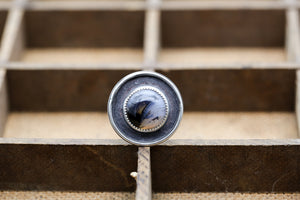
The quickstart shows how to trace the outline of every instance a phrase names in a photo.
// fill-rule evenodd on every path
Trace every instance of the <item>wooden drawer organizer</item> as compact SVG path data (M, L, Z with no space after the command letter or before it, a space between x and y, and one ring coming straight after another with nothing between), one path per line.
M152 188L155 195L172 192L192 192L273 193L289 193L300 199L300 169L299 108L300 48L299 13L300 1L287 0L227 1L161 1L157 0L139 1L33 1L0 1L0 30L2 34L0 58L0 167L0 191L60 191L127 192L139 199L151 198ZM138 70L154 70L165 75L175 82L183 96L185 111L181 125L175 134L169 141L151 148L151 163L150 158L150 147L140 148L130 145L119 139L110 126L106 112L107 99L114 84L125 75ZM129 174L135 171L139 172L136 181Z

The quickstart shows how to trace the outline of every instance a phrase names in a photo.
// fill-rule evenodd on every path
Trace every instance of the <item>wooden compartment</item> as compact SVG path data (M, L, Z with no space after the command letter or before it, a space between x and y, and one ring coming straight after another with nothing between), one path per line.
M133 63L142 63L143 59L143 41L144 11L124 11L120 10L88 11L34 11L26 11L24 18L24 39L25 46L17 61L28 63L43 63L76 64L80 63L95 64L122 63L120 64Z
M285 44L285 14L284 10L180 10L166 10L161 12L161 50L159 58L159 62L171 64L239 64L262 63L278 63L286 61Z
M120 139L113 130L109 122L106 112L108 97L114 85L123 77L133 71L125 70L121 71L103 70L9 70L7 73L7 84L10 109L11 113L8 116L6 129L4 133L4 137L39 138L54 138L109 139Z
M297 138L297 131L296 118L294 110L295 92L295 70L174 70L167 72L159 71L175 82L182 94L185 111L181 125L174 137L180 139L269 139L292 138Z
M297 126L294 106L295 102L295 70L186 70L180 71L161 72L174 81L182 93L185 110L182 124L172 139L274 139L297 138ZM7 70L7 84L10 108L10 112L4 133L4 137L39 138L79 138L118 139L109 123L106 111L108 96L115 83L124 76L133 71L101 70Z
M241 199L268 198L299 198L300 185L299 166L300 153L299 122L300 38L298 3L283 1L153 1L129 1L65 1L59 4L54 1L17 1L11 4L2 41L0 79L0 199L7 199L40 195L55 198L64 197L107 198L150 199L153 190L153 199L237 198ZM182 95L185 109L181 125L169 141L153 147L138 147L130 145L117 137L109 123L106 110L109 93L118 80L135 70L154 70L167 76L177 85ZM130 176L131 172L138 172L136 180Z
M181 191L208 192L224 191L235 192L265 192L273 190L279 192L298 192L297 159L299 148L297 141L297 130L294 110L295 84L295 70L184 70L176 71L162 72L176 83L182 92L186 109L182 124L175 135L166 143L152 148L152 167L154 191L159 192ZM134 181L129 175L135 168L137 147L129 145L117 138L109 124L105 113L108 94L113 86L119 79L132 71L102 70L8 70L6 75L7 91L10 106L0 151L4 157L0 160L5 172L1 177L0 188L6 190L34 190L117 191L134 191ZM240 99L233 105L229 104L230 100L209 104L209 97L225 100L229 98ZM215 77L216 81L211 82L205 81L200 77ZM186 179L182 176L186 173L195 175ZM227 181L223 185L215 176ZM183 160L190 170L180 165ZM273 185L283 175L283 180ZM247 139L266 139L264 140L245 140ZM198 80L198 85L191 87ZM206 88L211 90L201 93ZM204 110L200 105L207 105ZM207 180L208 185L200 180ZM264 186L256 184L261 181ZM214 154L214 160L209 158ZM185 180L179 184L179 179Z

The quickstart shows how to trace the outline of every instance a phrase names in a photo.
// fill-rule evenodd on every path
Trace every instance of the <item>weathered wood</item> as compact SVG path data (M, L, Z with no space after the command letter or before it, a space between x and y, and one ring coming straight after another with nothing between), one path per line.
M160 53L159 62L168 64L183 65L184 68L186 64L187 65L195 65L200 64L208 66L211 65L217 65L221 66L230 64L243 66L244 65L248 66L252 66L257 63L261 64L276 63L276 64L285 63L287 58L285 50L283 47L240 47L236 46L224 47L200 47L174 48L163 48Z
M171 139L261 139L287 139L298 138L297 122L295 112L185 112L180 125ZM8 116L6 126L3 137L8 138L62 138L85 139L120 139L111 126L106 112L28 112L10 112Z
M211 139L213 140L191 139L171 139L157 146L253 146L255 149L255 146L266 146L264 147L277 146L300 145L300 139L260 139L242 140L216 139L218 140ZM112 145L121 146L130 146L130 144L126 142L121 139L79 139L62 139L28 138L0 138L0 144L17 144L46 145L91 145L108 146Z
M11 69L14 70L112 70L110 71L117 70L141 70L142 68L141 64L137 63L114 63L112 60L112 63L103 64L99 63L95 64L87 63L88 64L78 63L72 63L68 64L68 63L64 64L60 63L55 64L49 63L31 63L15 62L11 62L4 64L0 63L0 67L4 67L9 70ZM279 65L278 68L287 68L294 69L298 67L298 65L290 64L291 65L287 64L288 65L282 64L284 65ZM300 65L299 63L299 67L300 69Z
M293 8L289 8L286 12L286 18L287 22L286 27L286 49L287 53L288 61L298 63L300 63L300 40L299 13L297 9L292 7ZM300 72L298 69L296 72L296 92L295 109L298 127L298 134L300 137L300 104L299 106L300 98ZM297 2L293 0L290 0L290 2L295 3L293 2Z
M27 3L18 0L11 8L3 37L0 67L7 69L8 88L12 110L23 111L85 111L106 110L107 97L115 83L121 78L134 70L144 69L149 70L159 69L176 83L183 95L186 110L195 111L199 110L252 111L295 111L295 80L299 81L299 37L298 10L300 3L296 1L168 1L158 2L150 1L105 1L81 2L31 1ZM300 140L171 140L153 148L151 153L154 191L201 192L209 191L220 192L300 192L299 164L300 156ZM29 139L0 138L0 169L0 189L23 190L76 190L99 191L134 191L135 185L134 180L129 177L129 172L136 171L137 147L131 146L121 140ZM250 47L284 47L285 24L288 61L272 63L220 64L173 64L159 63L160 27L162 30L162 47L213 47L227 46ZM22 62L10 62L19 58L27 41L27 48L60 47L124 47L144 49L144 63L117 64L113 61L108 64L26 64ZM137 190L136 197L151 198L151 175L150 148L139 148ZM0 107L3 90L0 78ZM4 8L4 4L0 4L0 10ZM24 16L23 6L27 11Z
M292 8L286 11L286 45L287 57L288 61L293 62L298 62L299 64L300 58L300 41L299 18L299 14L297 9L293 8Z
M147 70L154 70L157 64L157 57L159 52L160 44L160 12L157 8L161 2L159 1L161 0L149 0L148 3L152 5L153 5L152 8L147 10L146 12L144 38L144 69Z
M112 47L135 48L142 48L143 44L144 11L111 11L108 10L104 11L27 11L25 16L26 30L26 39L28 48L64 47L78 47L83 48L90 47L97 48Z
M249 0L243 1L211 1L207 0L205 1L163 1L159 8L163 10L208 10L215 9L226 10L249 9L255 10L264 9L285 9L291 7L300 7L300 2L276 1L253 1ZM31 10L38 10L42 11L49 10L86 10L142 10L150 8L154 5L148 4L144 1L133 0L129 1L118 1L92 1L88 2L82 1L29 1L26 5L26 9ZM7 3L1 7L6 8L11 4Z
M287 31L286 42L287 48L288 60L293 62L300 63L300 42L299 17L299 13L297 9L295 8L290 8L287 12L287 28L286 26ZM296 72L296 92L295 109L298 127L298 134L300 138L300 72L298 69Z
M57 139L45 138L1 138L0 136L0 144L21 144L28 145L26 144L37 145L86 145L113 146L129 146L129 143L128 143L121 139L63 139L55 138ZM279 140L280 142L284 142L283 140Z
M129 176L130 172L136 169L137 156L136 155L137 147L124 145L113 145L110 143L106 145L63 145L53 144L55 145L21 144L14 143L10 144L0 144L0 166L1 170L0 177L0 190L63 190L92 191L134 191L135 185L135 181Z
M150 151L150 147L139 147L138 150L138 163L137 180L136 199L139 200L151 200L152 198L151 171L151 164Z
M298 164L300 156L299 152L300 139L292 140L170 140L163 144L151 148L151 154L153 189L157 192L175 191L180 192L186 191L243 192L296 192L300 190L298 171ZM14 190L76 190L99 191L133 191L135 183L128 173L136 170L137 152L137 147L131 146L120 140L96 140L52 139L28 139L0 138L0 166L3 170L0 174L0 188Z
M118 63L96 64L85 64L81 63L77 64L75 63L65 64L57 63L59 64L45 63L32 63L14 62L10 62L2 65L0 62L0 67L4 67L9 70L60 70L58 69L65 70L125 70L123 69L130 70L141 70L142 66L137 63L126 63L122 64ZM274 69L283 70L293 70L300 69L300 64L293 62L286 62L282 63L258 63L238 64L234 63L230 64L201 64L203 63L195 64L177 64L157 63L155 69L164 71L175 70L201 70L214 69L231 70L235 69L238 70L253 69L270 70Z
M76 65L80 65L84 67L90 64L95 65L99 65L103 67L109 67L114 65L121 66L124 64L124 68L131 65L139 65L140 68L143 60L143 52L142 48L79 48L65 47L59 48L56 47L52 48L27 48L23 53L20 62L25 64L36 63L43 65L51 63L58 65L58 66L68 64L72 66L72 64Z
M300 6L299 2L279 1L258 1L260 0L252 1L251 0L235 1L231 0L227 1L218 0L220 1L213 1L205 0L203 1L163 1L161 5L161 9L164 10L241 10L243 9L252 10L279 9L285 9L291 7L298 7Z
M295 70L177 70L168 72L160 71L176 83L182 94L186 110L193 111L201 110L210 111L293 111L295 106ZM10 107L12 110L27 111L93 111L97 110L102 111L106 110L107 99L110 92L114 85L124 76L132 72L131 70L41 70L8 70L7 74L9 97L10 95Z
M6 87L6 79L5 74L6 74L5 70L1 69L0 70L0 137L2 136L5 128L6 118L7 120L8 108L8 103Z
M23 33L24 35L23 28L24 28L23 21L24 10L22 6L23 6L26 1L27 0L15 0L13 6L9 11L7 20L2 37L2 39L0 57L1 62L7 62L15 58L19 57L19 55L23 48L24 44Z
M300 70L297 70L296 73L296 96L295 109L297 121L298 129L298 135L300 138Z
M264 146L268 147L273 146L281 146L296 145L300 145L300 139L261 139L241 140L236 140L238 139L231 140L225 139L227 140L216 139L218 140L212 140L192 139L172 139L171 137L171 139L158 146L253 146L255 149L255 146Z
M211 70L215 69L224 70L235 70L260 69L265 70L270 69L298 69L300 68L300 64L299 63L291 62L283 62L281 63L251 63L241 64L237 63L211 64L207 64L199 63L195 64L183 63L170 63L172 64L166 63L158 63L156 67L157 70L167 71L172 70ZM10 64L12 65L8 65L8 68L17 69L22 69L21 65Z
M115 84L122 78L133 71L131 70L66 70L26 70L22 71L18 70L14 71L10 69L7 73L8 86L8 90L10 98L10 106L11 110L20 111L106 111L108 98L111 91Z
M9 70L60 70L58 69L65 70L125 70L123 69L130 70L141 70L142 68L141 64L137 63L126 63L122 64L118 63L96 64L89 63L85 64L81 63L75 64L77 63L63 64L59 63L55 64L49 63L32 63L14 62L10 62L2 65L0 62L0 67L4 67ZM157 63L155 69L164 71L175 70L200 70L215 69L230 70L234 69L239 70L251 69L270 70L274 69L283 70L293 70L300 69L300 64L293 62L285 62L281 63L255 63L239 64L235 63L221 64L204 64L200 63L194 64L179 64Z
M174 11L162 11L161 16L161 34L162 48L203 47L226 47L230 46L247 47L284 47L284 40L285 14L285 10L207 10L203 11L195 10L190 11L182 10L178 10Z
M160 0L148 0L147 2L151 7L146 12L144 30L144 54L143 69L146 70L154 71L157 63L157 57L159 49L160 43L160 12L157 8L158 4L160 4ZM136 200L152 200L152 185L151 168L150 147L139 147L138 152L138 163L137 176L136 183L137 181L136 194Z
M132 0L128 1L116 0L114 1L87 1L89 2L83 1L29 1L26 5L26 9L28 10L43 11L51 11L49 10L56 11L60 10L65 11L80 11L84 10L88 11L97 10L117 10L130 11L145 10L147 6L146 7L146 2L142 0Z
M182 70L158 71L172 80L177 86L182 94L185 111L270 111L294 111L295 105L295 70L211 70L205 69L207 70Z
M300 156L299 145L250 146L210 146L192 146L156 146L151 148L152 173L153 187L154 192L212 192L283 192L295 192L300 190L299 163Z

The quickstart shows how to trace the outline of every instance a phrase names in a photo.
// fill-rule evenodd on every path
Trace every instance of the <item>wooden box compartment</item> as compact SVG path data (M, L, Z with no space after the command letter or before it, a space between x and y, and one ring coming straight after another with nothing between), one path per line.
M182 94L183 98L185 111L181 125L174 137L179 139L274 139L297 138L297 125L294 105L295 101L295 70L250 70L171 70L167 72L159 71L175 82Z
M152 157L153 189L157 192L181 192L185 191L204 192L268 192L272 191L283 192L295 192L299 190L297 159L292 158L299 155L299 147L294 139L298 137L296 119L294 111L295 95L295 70L172 70L167 72L159 71L174 81L182 93L185 109L182 123L175 135L166 143L152 148ZM106 114L106 104L109 93L118 79L133 71L123 70L11 70L6 71L6 78L9 109L0 151L3 156L0 160L1 165L4 170L1 178L0 189L5 190L55 190L64 191L68 190L83 191L133 191L135 186L134 180L128 175L135 170L137 157L137 147L129 145L119 139L110 126ZM226 183L220 183L214 176L221 177ZM183 160L188 169L180 165ZM196 175L186 178L182 176L194 174ZM274 184L283 175L283 179ZM246 140L248 139L265 139L263 140Z
M90 138L107 139L119 139L111 127L106 112L108 97L114 85L123 77L133 71L127 70L119 71L121 70L9 70L7 73L7 79L9 102L11 114L9 114L8 121L4 137L41 138L79 138L86 139Z
M161 72L174 81L182 93L185 109L182 124L173 138L178 139L286 139L297 138L297 129L294 104L295 104L295 70L289 70L175 70L167 72ZM7 83L10 111L3 137L40 138L46 138L119 139L111 127L106 112L107 101L110 92L118 80L132 71L108 70L7 70ZM189 130L188 135L185 130ZM226 129L223 127L231 127Z
M166 10L161 12L161 50L159 58L159 62L171 64L219 64L223 65L232 64L267 63L278 63L286 61L286 55L284 50L285 40L285 26L286 22L284 10L178 10Z
M124 198L133 198L135 189L137 198L141 192L148 197L152 195L151 185L156 199L177 198L206 198L205 194L218 193L213 199L242 194L242 198L254 198L255 193L271 193L276 198L287 198L290 192L297 200L300 190L299 162L300 156L299 121L299 76L300 42L298 4L281 1L217 1L149 1L94 1L82 2L65 1L60 3L49 1L14 2L10 7L5 36L2 40L0 74L0 198L17 198L13 193L35 195L44 195L73 193L87 195L112 191L112 199L126 191ZM150 148L133 146L120 139L110 126L106 111L107 101L111 89L124 76L137 70L150 70L164 74L176 84L182 95L185 109L182 121L176 133L165 143ZM137 181L130 176L130 172L138 172Z
M143 45L144 11L102 10L98 11L27 11L24 16L24 49L16 60L21 62L30 63L36 63L77 64L81 63L88 64L97 64L120 63L124 64L133 63L142 63L143 59L143 53L142 49Z

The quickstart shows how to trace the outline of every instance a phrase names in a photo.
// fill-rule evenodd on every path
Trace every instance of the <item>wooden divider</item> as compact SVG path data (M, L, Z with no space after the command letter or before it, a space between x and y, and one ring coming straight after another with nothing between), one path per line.
M1 69L0 70L0 138L3 134L4 128L5 126L8 113L8 106L6 86L5 74L5 70Z
M168 1L150 0L146 1L80 2L21 1L17 0L10 4L0 4L0 6L10 8L2 40L0 58L0 100L0 126L3 130L8 109L6 81L8 77L8 86L12 108L19 106L27 111L36 106L37 110L41 108L43 101L38 104L25 105L27 101L17 98L20 93L23 84L27 83L33 87L35 83L27 81L42 74L49 78L65 71L84 74L88 70L98 70L98 72L89 72L90 77L122 68L123 72L115 76L115 81L128 72L139 70L158 70L169 75L174 75L175 82L181 87L180 75L189 74L184 78L209 73L221 73L225 74L231 73L240 75L244 73L248 78L255 73L267 74L272 72L280 78L280 82L270 82L282 89L277 91L266 98L267 105L274 105L270 109L276 108L275 102L283 103L283 110L290 111L294 109L291 102L296 104L296 113L299 127L300 122L299 89L300 70L299 13L300 3L296 1L232 1L228 2L194 1ZM128 175L137 169L137 178L136 199L151 199L152 193L151 182L155 192L212 191L223 192L227 191L238 192L299 192L300 188L297 162L300 158L299 149L300 139L284 140L172 140L151 149L147 147L135 147L118 140L50 139L24 139L0 138L0 164L7 173L1 175L0 188L18 190L74 190L105 191L134 191L135 187L134 180ZM161 12L165 11L222 10L231 11L240 10L277 10L285 12L286 20L285 44L288 61L270 63L222 64L205 64L201 62L194 64L175 64L161 63L158 58L162 44L161 39ZM142 63L130 63L122 64L113 62L109 63L83 64L23 63L19 58L26 45L26 25L24 21L26 12L63 11L70 12L83 10L88 11L145 11L143 51L144 58ZM291 82L295 81L295 70L297 78L296 101L291 100L294 96L290 89L294 89ZM104 99L99 108L95 97L93 106L90 110L100 109L104 111ZM53 110L63 110L66 106L57 104ZM73 104L70 108L80 108L84 104ZM37 92L36 88L28 91L32 96ZM44 78L45 88L49 88L46 83L50 79ZM107 95L108 87L103 91L102 96ZM262 75L259 80L253 79L253 83L260 83ZM281 94L281 98L273 100L277 94ZM288 89L280 83L288 83ZM231 70L246 70L243 72L236 72ZM47 99L52 106L51 97ZM74 178L78 185L73 184ZM196 108L191 104L190 109ZM190 71L192 68L198 72Z
M288 57L288 61L300 64L300 34L299 13L298 9L294 7L291 7L287 9L286 14L287 19L286 30L286 49ZM300 84L300 72L298 69L296 72L296 85L295 106L295 110L297 119L298 131L298 135L300 138ZM290 0L289 2L291 3L295 3L298 1L294 0Z
M152 185L151 168L151 164L150 147L139 147L138 150L138 166L137 177L136 182L137 180L136 199L139 200L148 200L152 199Z
M143 70L154 71L157 65L157 57L159 52L160 44L160 10L158 9L161 3L161 0L147 0L148 8L146 12L145 22L144 37L144 57ZM138 156L138 164L137 179L136 200L148 200L152 199L152 187L151 166L151 162L150 147L139 147Z
M19 50L22 46L22 35L20 35L21 30L20 32L19 28L22 28L22 18L24 11L22 7L25 1L15 0L9 8L8 14L2 35L1 41L0 54L0 64L1 62L0 71L0 136L2 136L4 130L7 117L9 110L9 106L7 90L6 71L5 66L3 70L3 66L10 61L19 51ZM1 2L1 6L5 7L6 3Z
M14 59L18 56L24 45L24 33L23 29L24 27L23 23L24 9L24 5L26 2L26 0L15 0L9 12L4 31L2 38L0 57L1 61L6 63L13 60Z
M144 39L144 70L153 70L156 68L157 64L157 57L159 52L160 44L160 11L158 8L161 3L160 0L148 0L149 9L146 12L145 24Z

